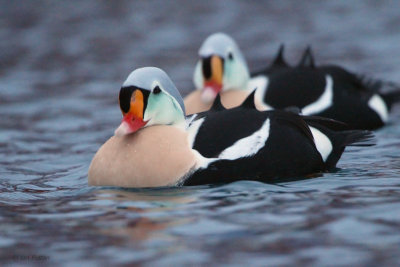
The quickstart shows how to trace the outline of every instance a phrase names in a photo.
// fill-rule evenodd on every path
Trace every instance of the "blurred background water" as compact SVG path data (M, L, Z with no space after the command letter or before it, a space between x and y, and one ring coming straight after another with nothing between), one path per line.
M311 44L315 52L317 64L334 63L371 76L400 83L400 4L396 1L306 1L190 1L14 1L0 0L0 265L75 265L80 262L86 266L139 264L147 266L206 265L224 264L258 266L329 265L400 266L400 163L399 158L400 110L394 109L389 126L376 132L378 143L374 148L349 148L338 165L339 171L310 179L273 185L245 181L222 186L131 190L107 188L92 188L87 186L87 171L91 158L102 143L113 134L121 119L117 96L122 82L133 69L145 66L159 66L169 74L184 95L193 89L191 78L200 44L211 33L222 30L234 37L243 51L252 70L268 65L281 42L287 45L287 59L295 64L306 45Z

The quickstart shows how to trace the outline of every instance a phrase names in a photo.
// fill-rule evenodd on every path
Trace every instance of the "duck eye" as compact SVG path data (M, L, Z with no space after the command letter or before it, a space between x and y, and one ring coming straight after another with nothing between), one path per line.
M155 94L159 94L161 91L160 87L158 86L157 86L153 89L153 93Z
M228 54L228 58L231 60L233 60L233 56L232 52L229 52Z

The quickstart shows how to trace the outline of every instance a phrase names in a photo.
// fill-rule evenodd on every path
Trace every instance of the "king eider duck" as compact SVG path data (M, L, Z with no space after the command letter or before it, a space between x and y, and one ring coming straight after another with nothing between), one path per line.
M207 38L200 47L199 52L200 59L197 63L195 69L193 79L196 90L186 96L184 100L187 114L192 114L208 110L211 106L216 96L219 94L223 105L227 108L232 108L240 105L252 91L257 87L265 87L265 78L257 79L250 79L250 75L246 61L239 48L233 39L224 33L215 33ZM265 107L262 102L256 101L255 103L258 109L263 110L269 109Z
M221 92L222 102L228 107L237 106L253 88L257 88L255 103L259 110L280 109L294 106L299 107L303 115L317 115L345 122L355 129L375 129L384 125L388 120L392 104L400 100L399 87L392 83L369 79L363 76L352 73L339 66L331 65L316 67L310 48L306 50L297 66L293 67L287 64L283 56L284 47L282 45L273 63L265 69L249 74L246 62L234 40L225 34L219 33L212 35L205 40L199 52L201 59L196 66L194 76L195 87L200 89L190 94L185 100L188 114L208 109L210 100L215 96L215 92ZM390 92L383 93L383 89L390 89Z
M346 130L346 126L333 120L316 117L304 117L293 112L279 111L269 111L261 112L256 109L254 103L254 91L241 106L231 109L224 109L218 94L210 111L185 117L185 108L181 97L175 86L166 73L157 68L148 67L134 70L124 82L119 95L119 102L123 117L121 125L116 129L115 134L96 153L89 168L88 178L89 184L99 186L144 187L213 184L231 182L244 179L271 182L277 181L281 178L305 175L332 170L335 166L347 145L371 146L370 139L373 135L368 131Z

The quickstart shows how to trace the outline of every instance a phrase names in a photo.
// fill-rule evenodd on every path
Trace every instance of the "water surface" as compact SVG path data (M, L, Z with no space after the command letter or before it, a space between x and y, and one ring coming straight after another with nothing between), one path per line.
M337 172L320 175L316 178L273 185L246 181L220 186L131 190L112 188L93 188L87 186L87 170L92 156L118 125L121 119L117 97L120 86L130 71L138 67L153 65L165 69L184 95L192 89L191 77L200 43L210 34L216 31L228 32L237 40L253 70L268 64L282 41L287 44L287 59L296 63L307 44L312 44L318 63L336 63L372 76L399 82L400 5L394 1L335 2L327 4L312 0L306 4L295 1L269 3L237 1L166 2L90 1L51 2L47 1L5 1L0 1L0 193L0 265L26 264L71 265L82 263L86 266L139 264L153 266L229 264L254 266L333 265L393 266L400 265L400 110L395 108L389 126L377 132L377 147L348 149L339 163Z

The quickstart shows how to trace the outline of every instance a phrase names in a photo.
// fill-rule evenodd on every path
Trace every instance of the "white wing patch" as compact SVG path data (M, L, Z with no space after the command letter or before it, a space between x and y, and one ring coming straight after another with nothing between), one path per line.
M332 105L333 97L333 81L331 76L330 75L326 75L326 85L324 91L324 93L314 102L306 106L302 109L302 114L306 115L310 115L318 113L323 111L330 107Z
M187 130L188 132L188 139L190 147L192 148L197 134L200 127L204 121L204 118L202 118L200 119L195 121L190 124Z
M239 158L248 157L255 155L260 149L264 147L267 140L269 136L270 128L270 121L268 118L263 124L261 128L249 136L241 139L237 141L231 146L222 151L219 155L218 159L234 160Z
M247 86L247 90L251 91L255 89L256 88L255 98L258 103L260 106L260 110L264 111L267 110L272 110L273 108L269 105L265 103L264 102L264 97L269 85L269 79L265 76L259 75L261 76L257 76L250 79Z
M310 129L314 138L314 142L318 151L320 154L324 162L326 162L327 159L332 151L333 147L331 142L327 136L317 129L309 126Z
M375 94L369 99L368 104L369 107L376 112L383 122L387 122L389 117L388 110L388 109L385 103L381 97L379 95Z

